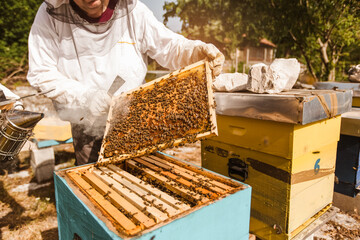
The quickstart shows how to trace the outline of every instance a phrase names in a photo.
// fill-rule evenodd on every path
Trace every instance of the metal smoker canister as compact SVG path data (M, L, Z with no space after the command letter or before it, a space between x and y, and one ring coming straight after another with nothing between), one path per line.
M21 149L27 140L31 135L33 129L38 122L44 117L44 113L40 113L25 111L20 111L14 110L0 115L0 161L10 160L19 153Z

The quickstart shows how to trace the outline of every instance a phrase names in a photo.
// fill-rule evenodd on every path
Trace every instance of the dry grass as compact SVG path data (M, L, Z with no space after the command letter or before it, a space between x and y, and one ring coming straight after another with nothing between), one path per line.
M52 181L43 187L34 190L30 190L19 192L14 192L13 189L30 183L37 184L35 179L32 175L31 169L29 165L29 157L26 153L19 163L18 161L16 171L22 171L30 173L25 177L17 177L13 178L10 174L0 175L0 239L23 240L38 240L42 239L47 240L58 240L57 217L55 203L55 195L54 182ZM59 152L55 155L55 164L65 163L73 164L74 161L73 154Z
M1 215L0 220L0 239L57 239L57 226L55 202L54 187L53 181L49 186L37 189L37 190L22 192L12 192L11 190L16 187L27 183L34 182L33 177L19 178L12 179L6 176L0 176L0 197L1 201L0 208Z

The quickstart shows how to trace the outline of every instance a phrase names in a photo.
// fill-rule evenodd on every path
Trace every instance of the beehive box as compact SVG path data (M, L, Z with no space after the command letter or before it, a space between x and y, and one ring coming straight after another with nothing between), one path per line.
M55 176L56 196L60 239L123 239L223 239L248 239L250 211L251 188L244 184L234 181L158 152L154 155L124 160L119 164L111 164L97 168L93 164L56 172Z
M338 144L338 149L335 175L336 175L337 180L335 183L335 191L349 196L354 197L360 192L360 138L352 136L346 135L341 135L340 140Z
M207 61L201 61L149 83L113 99L99 159L96 164L57 172L55 176L56 194L60 239L71 239L75 237L83 239L248 239L251 188L246 185L209 172L207 170L195 167L159 153L155 156L151 154L158 150L180 145L217 134L214 100L211 87L212 83L211 73Z
M351 108L351 91L319 90L315 91L293 90L293 91L277 94L221 93L216 93L217 110L218 137L202 141L202 166L208 169L244 182L252 186L253 191L252 195L250 231L262 239L291 239L312 222L321 210L328 209L332 203L337 142L340 134L340 114Z
M341 130L340 140L338 144L338 148L336 164L336 169L335 173L337 180L335 183L335 191L349 196L354 197L360 192L360 108L353 108L351 112L346 113L342 115Z

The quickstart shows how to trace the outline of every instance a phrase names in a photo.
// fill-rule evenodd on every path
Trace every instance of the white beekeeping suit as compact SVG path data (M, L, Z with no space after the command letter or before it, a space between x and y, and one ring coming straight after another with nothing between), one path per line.
M38 11L29 36L29 68L28 79L31 84L43 91L55 88L56 90L46 95L54 100L57 109L64 110L58 115L65 120L79 123L79 120L86 116L81 115L83 109L86 105L90 94L100 90L108 91L114 80L118 76L125 81L122 86L116 91L115 95L134 88L144 83L147 67L147 56L153 58L161 65L172 70L185 66L206 57L200 50L206 46L202 41L191 41L171 31L156 19L152 13L143 3L129 0L128 6L124 1L119 1L117 14L109 22L98 24L90 24L81 19L70 6L67 0L59 1L48 1L48 5L44 2ZM51 14L51 10L55 11L54 15L48 14L47 9Z
M143 83L147 70L147 57L154 59L161 65L172 70L180 68L205 58L209 58L214 75L219 75L225 57L211 44L206 44L200 41L191 41L171 31L156 19L151 11L141 1L131 0L118 0L111 19L102 23L90 23L81 17L74 9L71 0L46 0L39 8L29 36L29 66L28 79L31 85L42 91L46 91L55 88L55 90L45 95L52 99L60 117L73 123L81 124L89 116L89 112L96 116L108 114L102 104L108 105L110 91L116 95L137 87ZM115 79L118 79L117 89L111 89Z

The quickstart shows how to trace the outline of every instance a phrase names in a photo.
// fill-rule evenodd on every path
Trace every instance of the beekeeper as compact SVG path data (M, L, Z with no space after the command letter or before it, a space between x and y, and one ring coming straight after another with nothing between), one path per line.
M51 98L61 119L71 122L77 165L97 161L104 130L105 121L112 95L116 95L137 87L143 83L147 70L147 57L154 59L162 66L171 70L177 69L206 58L210 61L210 66L215 76L221 72L224 57L214 45L198 41L189 40L171 31L155 18L153 14L142 2L135 0L45 0L38 11L31 29L29 37L29 65L28 80L32 86L42 91L56 89L45 96ZM95 131L101 129L100 134Z

